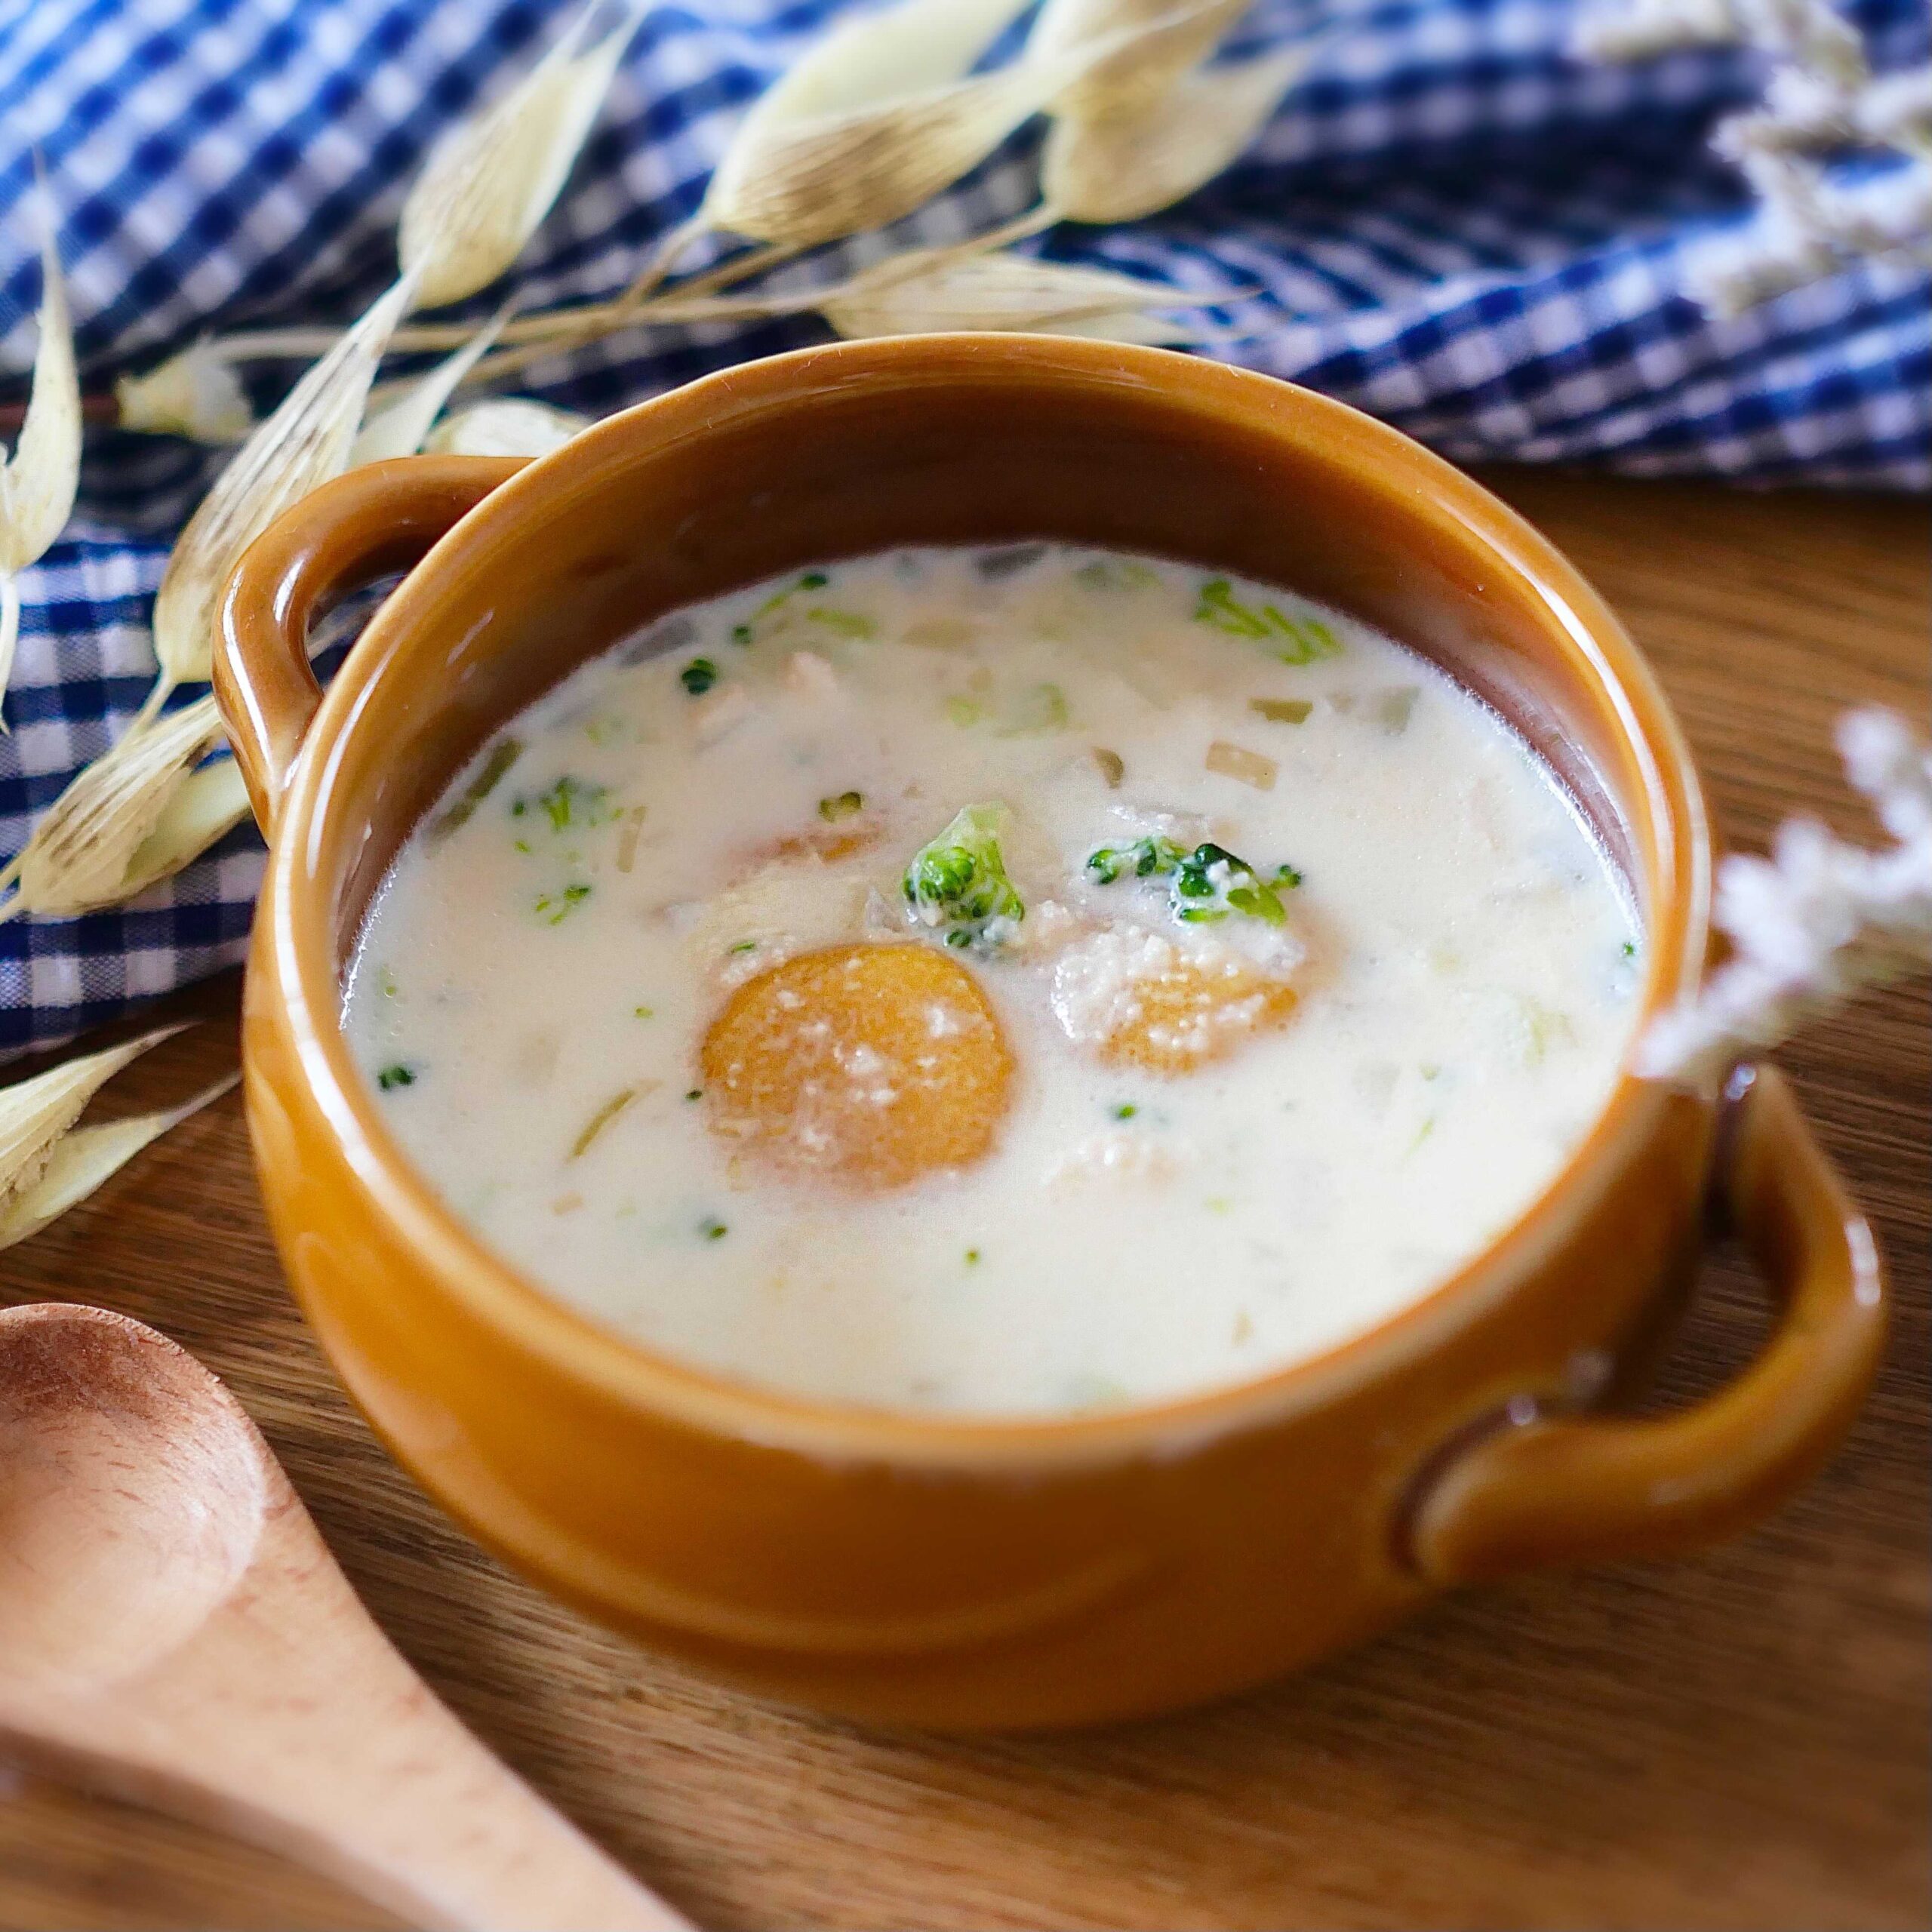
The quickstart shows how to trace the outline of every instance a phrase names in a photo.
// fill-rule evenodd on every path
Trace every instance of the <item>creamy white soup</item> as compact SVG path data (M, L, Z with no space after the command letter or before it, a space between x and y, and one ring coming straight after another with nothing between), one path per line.
M1551 774L1499 718L1423 658L1330 608L1192 566L1051 545L909 550L800 571L673 615L572 675L481 751L407 843L372 907L349 976L343 1023L397 1139L455 1211L512 1263L584 1314L698 1366L811 1397L926 1411L1041 1414L1164 1398L1274 1370L1357 1335L1420 1297L1527 1207L1584 1134L1611 1089L1633 1023L1639 935L1620 878Z

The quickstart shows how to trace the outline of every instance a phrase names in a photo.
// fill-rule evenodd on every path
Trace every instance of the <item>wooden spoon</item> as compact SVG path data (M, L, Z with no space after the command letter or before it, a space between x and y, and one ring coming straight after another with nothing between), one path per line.
M374 1624L333 1559L268 1445L232 1394L195 1359L150 1327L95 1308L48 1303L0 1312L0 1756L232 1830L324 1871L401 1916L434 1927L608 1932L686 1926L491 1755L429 1690Z

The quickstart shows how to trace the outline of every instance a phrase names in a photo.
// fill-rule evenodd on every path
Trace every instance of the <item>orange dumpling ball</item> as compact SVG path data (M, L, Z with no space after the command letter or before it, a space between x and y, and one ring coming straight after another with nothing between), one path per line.
M707 1031L700 1053L707 1120L712 1131L775 1170L875 1191L900 1187L936 1171L964 1167L989 1152L1009 1102L1014 1063L997 1018L974 976L955 958L921 943L847 944L795 955L737 986Z

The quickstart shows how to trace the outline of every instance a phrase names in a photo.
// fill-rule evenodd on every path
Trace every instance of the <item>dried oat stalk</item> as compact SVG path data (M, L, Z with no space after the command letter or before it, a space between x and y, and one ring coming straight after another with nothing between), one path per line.
M233 368L229 346L204 338L142 375L123 375L115 383L118 425L122 428L152 433L177 435L214 446L238 443L247 437L257 420Z
M77 1058L0 1091L0 1213L8 1211L43 1177L55 1144L72 1128L101 1086L142 1054L182 1029L177 1026L155 1030L119 1045Z
M969 171L1024 121L1084 81L1106 74L1109 99L1150 69L1164 74L1177 49L1219 32L1229 0L1146 8L1142 17L1042 45L1037 31L1024 58L983 75L967 70L1020 8L1002 0L902 0L901 6L854 23L831 36L755 104L717 168L699 215L666 245L680 247L694 232L725 230L769 244L799 248L890 224L909 214Z
M43 189L42 295L38 317L38 340L28 408L16 448L0 466L0 692L10 678L21 617L17 574L41 557L57 538L71 512L78 482L82 440L82 411L69 315L51 220L45 218Z
M500 398L479 403L445 417L429 433L422 446L426 452L466 455L537 457L549 454L590 425L590 417L524 398Z
M1152 316L1148 311L1198 306L1198 298L1170 286L1107 272L1001 253L978 255L946 248L891 258L854 277L841 288L814 297L814 304L841 336L856 337L958 330L1082 334L1138 342L1180 342L1192 339L1190 331Z
M171 554L155 601L152 627L162 675L143 715L150 718L168 692L181 684L206 681L210 675L217 602L227 578L248 544L285 509L345 469L375 373L395 326L410 306L415 291L413 278L406 273L305 374L275 411L254 431L191 518Z
M196 768L223 735L213 697L205 697L151 722L137 725L106 755L82 770L35 828L23 850L0 873L0 888L11 883L14 895L0 906L0 921L24 913L66 917L117 904L176 872L242 819L248 804L232 760L198 774Z
M1057 114L1043 157L1043 191L1047 205L1058 217L1083 223L1109 223L1135 220L1174 205L1218 175L1240 155L1306 69L1317 48L1312 42L1255 59L1180 73L1157 94L1142 94L1097 111Z
M842 188L843 199L859 207L859 226L878 225L869 214L875 206L908 212L939 189L926 189L908 202L879 179L901 151L919 149L918 109L908 104L931 100L953 125L928 140L921 178L931 178L940 149L964 156L949 176L940 168L940 188L965 172L1032 109L1001 123L986 88L969 89L964 106L952 98L977 60L1023 6L1026 0L900 0L899 4L841 24L814 44L750 107L719 162L697 214L665 236L631 293L639 298L662 278L672 260L700 235L724 230L795 247L851 231L813 208L811 179L857 164L864 174ZM980 130L998 125L978 147Z
M434 149L405 202L398 228L398 254L404 273L417 278L419 305L432 309L466 298L506 272L556 198L597 115L641 15L628 7L617 26L586 48L583 43L603 5L591 0L531 72L501 100L452 130Z
M236 1076L230 1075L180 1106L97 1127L75 1125L101 1088L133 1060L182 1029L179 1026L159 1029L117 1046L78 1057L0 1091L0 1249L13 1245L39 1232L91 1193L152 1140L233 1087Z
M1048 61L1070 54L1090 56L1106 49L1105 58L1088 60L1054 103L1056 113L1077 117L1100 116L1129 110L1158 99L1176 77L1205 57L1251 5L1251 0L1205 0L1205 4L1177 8L1171 0L1048 0L1029 38L1029 59Z
M420 376L371 391L364 422L351 449L350 466L413 454L420 450L452 394L496 340L510 312L507 305L458 349Z

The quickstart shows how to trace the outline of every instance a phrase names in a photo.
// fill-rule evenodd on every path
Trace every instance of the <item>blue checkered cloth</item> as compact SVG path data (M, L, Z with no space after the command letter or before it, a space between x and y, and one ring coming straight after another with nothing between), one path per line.
M1218 322L1252 334L1216 352L1315 386L1384 417L1457 459L1588 460L1631 473L1908 487L1928 480L1928 287L1924 275L1897 265L1862 266L1727 324L1711 322L1682 292L1686 248L1746 217L1740 183L1704 146L1712 119L1754 97L1762 80L1749 54L1709 50L1626 68L1574 60L1571 0L1261 0L1233 46L1256 48L1347 11L1349 22L1243 162L1179 208L1128 229L1061 229L1035 246L1231 298ZM401 192L441 129L527 67L574 0L0 0L0 368L26 371L39 287L26 195L38 146L52 187L89 386L155 361L201 332L351 317L389 279ZM80 504L66 535L23 580L26 616L0 749L0 853L17 850L33 818L125 726L153 674L146 618L170 541L220 459L175 441L103 433L90 440ZM566 194L528 248L517 278L525 307L606 294L626 282L651 240L692 210L742 109L838 11L835 0L691 0L649 11ZM241 956L261 857L246 831L135 906L82 918L0 924L0 1055L48 1044ZM815 323L611 339L528 372L528 391L599 414L721 365L816 339ZM1020 212L1034 198L1029 132L891 240L949 241ZM1854 11L1881 69L1927 57L1924 0L1859 0ZM888 239L869 236L779 279L792 286L877 258Z

